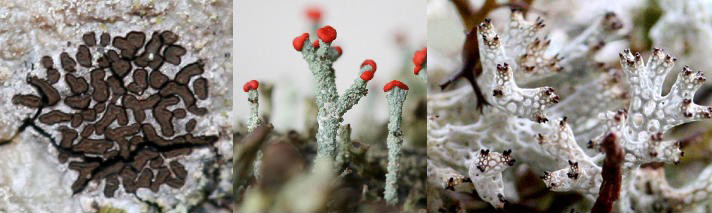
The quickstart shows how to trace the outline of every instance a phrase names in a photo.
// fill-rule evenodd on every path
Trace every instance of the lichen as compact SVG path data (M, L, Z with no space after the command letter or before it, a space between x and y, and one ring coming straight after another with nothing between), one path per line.
M681 150L682 140L667 139L665 133L683 124L711 118L712 107L696 104L693 100L695 93L705 81L703 73L686 66L676 73L676 79L668 93L664 92L664 81L677 60L662 49L653 49L646 63L642 55L627 49L620 52L620 68L597 61L595 56L610 42L621 38L622 22L613 12L600 13L590 25L569 42L552 48L542 31L545 25L543 19L527 21L520 10L512 10L511 21L502 33L498 33L492 21L487 19L476 28L482 73L476 78L485 100L474 99L468 88L462 87L450 91L436 92L429 97L428 148L428 170L429 182L440 189L466 193L474 187L478 197L497 208L507 208L507 203L521 200L520 193L512 187L512 177L528 170L541 176L541 180L549 191L579 193L585 198L571 211L617 212L658 211L692 211L709 208L709 169L705 169L700 178L677 190L668 185L659 166L670 163L677 164L684 155ZM485 101L492 104L484 107L482 114L476 113L476 102ZM501 154L489 150L506 150Z
M112 39L108 33L102 33L99 37L93 32L85 33L74 57L65 52L58 56L59 66L55 66L54 59L50 56L41 57L40 63L46 70L46 77L28 76L27 82L35 88L38 94L18 94L13 97L13 103L37 109L36 113L24 122L46 136L57 151L59 162L68 163L69 168L79 173L71 188L75 194L83 191L89 182L104 182L104 195L112 198L121 185L127 193L135 193L140 188L147 188L156 193L163 184L177 189L185 184L188 171L175 157L190 154L194 148L208 147L218 139L216 135L192 135L198 119L207 113L207 109L199 106L196 101L208 99L208 81L200 76L204 71L202 61L197 61L181 68L172 80L161 69L164 64L181 65L181 57L187 50L178 44L178 35L170 31L154 32L148 42L144 32L132 31L123 37L117 36ZM62 137L55 140L53 132L58 132ZM146 115L145 110L150 110L151 114ZM184 125L178 127L173 124Z
M336 39L337 33L335 29L328 25L318 29L317 34L319 39L313 41L309 38L309 34L305 33L297 37L293 41L293 45L295 49L303 54L303 57L307 62L316 82L315 87L315 93L317 106L319 110L317 117L318 126L317 135L317 158L326 158L334 160L337 154L337 146L336 141L338 129L345 113L353 107L361 98L367 94L367 82L372 79L377 69L376 64L373 60L368 59L363 62L361 66L361 73L359 77L355 79L353 84L340 96L337 91L335 81L335 74L332 65L341 55L341 50L336 46L332 47L331 42Z
M397 185L400 168L400 158L402 154L401 150L403 142L403 132L401 128L403 103L404 103L408 92L408 86L397 80L393 80L384 86L384 90L389 108L389 115L387 143L388 151L388 172L386 175L384 198L388 204L393 205L398 204Z

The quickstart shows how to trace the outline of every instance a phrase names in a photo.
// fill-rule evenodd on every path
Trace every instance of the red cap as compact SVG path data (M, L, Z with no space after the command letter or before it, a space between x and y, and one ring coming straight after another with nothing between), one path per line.
M407 85L397 80L392 80L391 82L387 83L384 87L384 92L387 92L391 90L394 86L404 90L408 90L409 88Z
M423 48L422 50L419 50L414 53L413 58L413 62L415 66L414 69L414 74L417 75L418 75L423 66L426 62L427 58L427 48Z
M423 48L422 50L416 51L414 55L413 56L413 62L415 65L419 65L421 66L426 62L427 56L427 48Z
M317 6L312 6L308 8L307 8L305 12L307 17L312 21L314 22L318 22L321 20L322 12L321 8Z
M415 75L418 75L420 71L422 68L422 66L420 65L415 65L414 69L413 71Z
M303 33L303 34L295 38L294 37L293 43L293 47L294 45L295 50L300 51L302 50L304 43L309 36L309 34L307 33Z
M258 81L254 80L252 80L244 84L243 88L244 92L247 92L251 90L255 90L258 89L259 85Z
M337 33L335 29L328 25L327 26L317 29L317 35L320 39L326 43L330 43L334 40L336 39Z
M316 49L317 48L319 48L320 44L319 45L319 40L316 40L312 43L312 47Z
M371 59L366 59L361 65L360 67L362 68L366 65L370 65L371 66L371 70L368 70L362 73L360 77L362 80L367 81L371 80L377 69L377 66L375 62Z
M333 46L333 48L337 51L338 55L342 55L342 48L339 46Z

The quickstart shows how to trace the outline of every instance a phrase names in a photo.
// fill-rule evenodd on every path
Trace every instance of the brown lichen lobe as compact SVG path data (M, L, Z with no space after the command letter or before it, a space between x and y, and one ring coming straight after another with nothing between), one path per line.
M87 45L91 47L95 46L96 44L96 36L95 32L87 32L89 33L85 33L82 37L83 42Z
M42 105L40 97L33 95L15 95L12 100L14 105L21 105L26 106L32 108L38 108Z
M69 162L69 169L77 171L79 175L71 187L74 193L79 193L91 182L104 183L103 195L112 198L121 185L127 193L134 193L142 187L157 193L163 183L173 188L181 188L185 183L188 172L176 157L192 154L192 149L211 145L217 140L217 136L195 136L192 132L196 128L198 116L206 114L208 109L197 106L197 102L208 98L208 81L202 76L204 64L202 60L183 66L173 80L160 70L164 61L174 65L180 65L182 56L188 51L178 44L178 35L170 31L154 32L148 42L144 32L132 31L123 36L112 37L107 33L101 33L98 43L104 50L98 51L96 33L90 32L84 34L73 58L65 51L58 56L63 73L56 69L52 57L44 56L38 62L47 70L47 77L43 79L35 76L28 77L27 82L35 88L38 94L16 94L12 100L14 104L37 109L39 122L48 125L61 125L55 129L59 134L59 143L51 140L58 153L58 158L61 163ZM70 93L61 93L54 86L63 76ZM175 129L173 121L190 118L183 128ZM61 100L72 112L56 107ZM82 76L82 70L90 70L87 76ZM100 56L95 61L92 51ZM150 118L145 112L151 113ZM195 115L188 117L188 113Z
M61 64L63 69L67 72L75 72L76 70L76 61L70 57L70 55L66 52L64 52L60 54L60 62Z

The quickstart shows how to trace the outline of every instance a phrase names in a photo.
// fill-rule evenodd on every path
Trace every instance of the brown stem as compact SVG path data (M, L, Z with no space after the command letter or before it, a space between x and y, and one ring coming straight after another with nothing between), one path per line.
M601 147L606 155L601 173L603 180L599 191L599 195L595 202L591 212L604 212L608 213L612 211L614 202L619 198L622 179L622 172L621 168L625 153L618 143L617 136L613 133L609 133L604 140Z
M476 28L473 28L467 35L465 43L463 47L462 54L462 58L464 59L464 63L461 69L452 76L445 82L440 85L442 91L451 84L460 78L463 77L468 80L473 89L477 99L477 108L481 111L483 106L488 104L477 82L477 77L482 73L482 69L479 58L477 35Z
M481 112L484 105L490 105L486 100L482 91L477 82L477 78L482 74L482 66L480 62L478 42L477 40L476 23L482 22L491 11L502 6L509 6L514 9L529 10L533 0L528 0L518 1L508 4L497 4L495 0L487 0L478 11L474 11L468 0L452 0L463 22L464 27L468 32L462 51L462 55L463 65L461 69L448 78L448 80L440 84L441 91L459 79L464 77L471 85L476 96L477 102L477 109Z
M250 175L246 175L248 171L252 170L251 168L258 151L267 137L273 129L273 124L267 123L256 127L254 131L249 134L243 139L238 147L237 162L237 182L236 186L240 186L247 183L250 178Z

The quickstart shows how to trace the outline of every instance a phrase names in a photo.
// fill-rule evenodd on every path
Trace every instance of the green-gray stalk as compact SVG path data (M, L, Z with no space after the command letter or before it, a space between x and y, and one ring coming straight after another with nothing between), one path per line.
M351 128L349 124L345 125L342 125L338 131L338 139L339 149L338 154L336 160L336 168L342 168L346 163L350 162L350 153L349 148L351 144Z
M388 161L384 197L387 203L391 205L395 205L398 203L397 184L398 175L400 168L400 162L399 162L403 140L403 134L401 129L403 104L407 95L407 90L403 90L397 87L395 87L386 93L386 97L389 108L389 117L387 142L388 154Z
M310 41L305 42L302 51L303 57L307 62L316 82L315 89L316 100L319 111L317 115L317 122L318 126L316 140L317 138L317 158L327 158L331 160L335 160L337 153L337 145L336 141L338 128L343 120L343 114L350 109L367 93L366 81L357 78L352 86L346 92L342 98L339 98L335 83L335 72L332 66L334 61L338 58L338 54L329 44L319 40L320 47L315 50Z
M427 66L423 66L419 72L417 76L420 79L425 82L427 82Z
M261 122L258 111L259 107L258 96L258 91L256 90L249 90L248 93L248 99L250 111L247 125L248 131L248 133L253 131Z
M248 91L248 100L249 104L250 112L248 120L248 134L252 132L259 124L260 126L261 120L259 114L259 97L257 89ZM256 179L261 179L261 172L260 174L261 166L262 152L258 151L257 155L254 162L253 169L253 174Z

